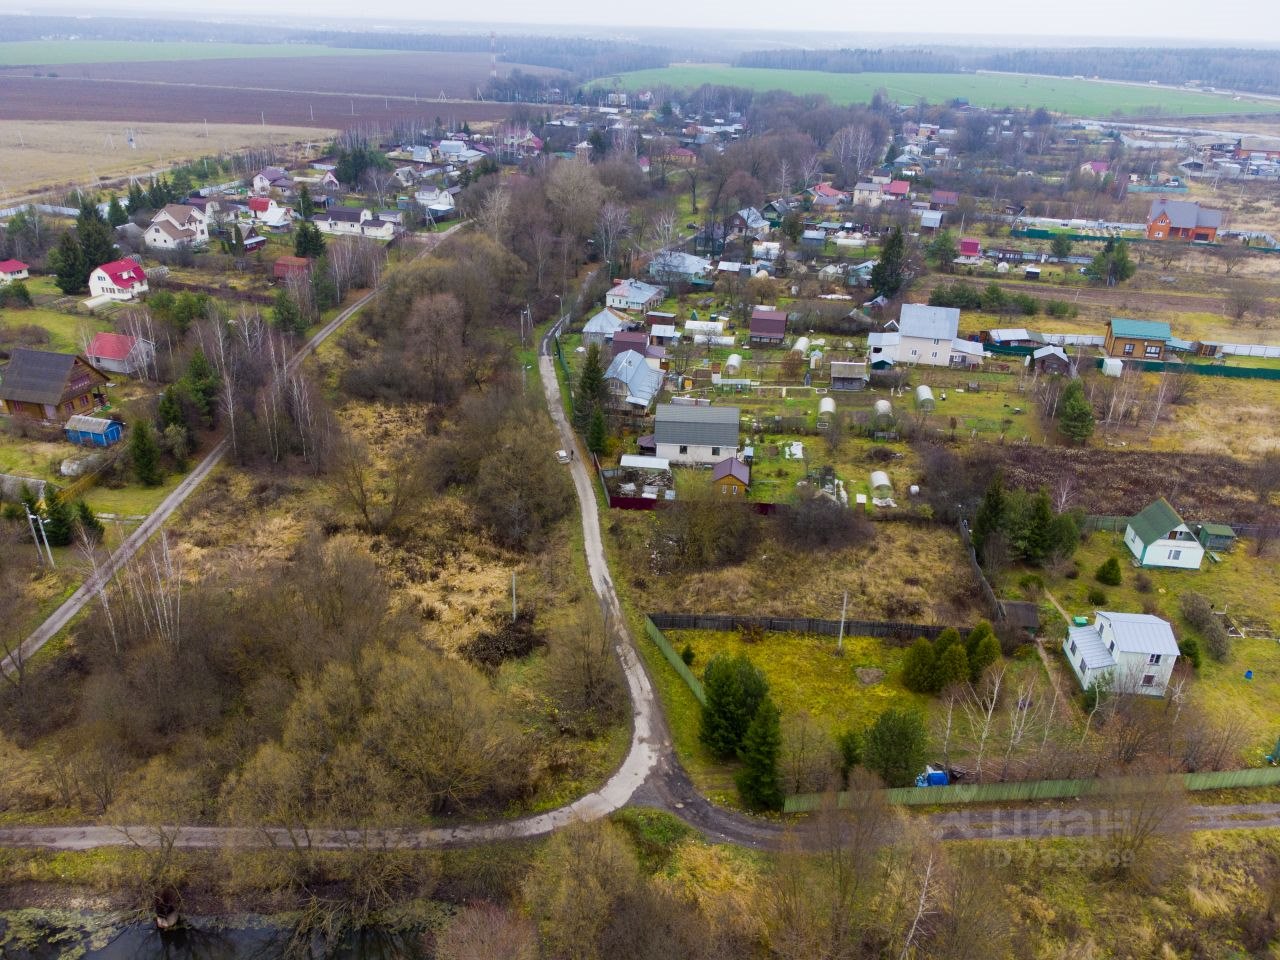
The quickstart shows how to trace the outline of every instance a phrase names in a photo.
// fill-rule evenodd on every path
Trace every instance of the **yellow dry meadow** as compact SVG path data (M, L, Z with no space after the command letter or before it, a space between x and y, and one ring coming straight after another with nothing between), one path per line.
M0 120L0 204L5 206L44 191L101 186L103 181L150 173L207 156L231 153L250 148L274 147L287 148L327 142L335 132L317 128L242 124L168 123L131 124L112 121L53 122ZM127 144L130 130L136 147Z

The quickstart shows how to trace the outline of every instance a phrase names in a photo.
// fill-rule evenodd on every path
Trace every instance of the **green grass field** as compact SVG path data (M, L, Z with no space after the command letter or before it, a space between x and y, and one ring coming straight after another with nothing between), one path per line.
M379 54L385 51L297 44L252 44L178 41L170 42L123 41L17 41L0 43L0 66L49 65L95 63L219 59L284 58L323 56L359 56Z
M1192 116L1201 115L1280 113L1280 102L1253 100L1233 101L1225 96L1086 80L989 74L831 73L812 71L733 67L706 63L640 71L622 75L621 86L630 90L665 85L692 89L703 84L730 85L761 91L782 89L797 95L823 93L839 104L869 101L875 91L883 89L898 102L913 103L922 99L934 103L964 97L973 105L989 107L1039 107L1079 116L1144 115ZM601 80L597 85L612 85L613 80Z

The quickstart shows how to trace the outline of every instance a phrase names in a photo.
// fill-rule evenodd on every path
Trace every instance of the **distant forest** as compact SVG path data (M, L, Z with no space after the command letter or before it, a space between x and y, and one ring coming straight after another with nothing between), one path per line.
M1280 95L1280 50L1214 48L1194 49L1135 48L1023 49L926 47L915 49L768 50L742 53L733 61L737 66L853 73L864 72L953 73L980 69L1063 76L1098 76L1108 79L1175 84L1198 81L1205 86ZM321 44L338 47L429 52L489 52L491 38L485 33L350 32L338 30L286 29L262 31L241 24L170 20L147 20L145 35L151 41L279 42ZM563 70L579 81L667 65L677 56L666 46L628 41L530 35L498 35L499 60ZM118 17L83 19L69 17L0 15L0 36L5 40L84 39L137 41L138 19ZM538 85L527 75L515 86L533 87Z
M1098 76L1106 79L1173 84L1197 81L1206 86L1259 93L1280 94L1280 50L1212 48L1194 49L1136 48L1025 49L929 49L848 50L774 50L743 53L735 61L735 66L849 73L872 72L904 72L949 73L978 70L991 70L1062 76Z

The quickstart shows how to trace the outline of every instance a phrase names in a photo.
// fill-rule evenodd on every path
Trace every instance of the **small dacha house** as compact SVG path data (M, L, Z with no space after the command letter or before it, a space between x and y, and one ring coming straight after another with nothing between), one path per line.
M714 491L722 496L733 498L747 496L750 479L750 467L736 457L732 457L715 464L712 470L712 486Z
M1087 626L1071 626L1063 643L1063 649L1082 688L1087 690L1100 681L1113 692L1163 697L1180 651L1170 625L1159 617L1143 614L1096 611L1094 624Z
M87 413L107 401L101 387L110 379L82 356L21 348L13 349L8 365L0 371L0 413L42 420L61 421L77 413Z
M1160 498L1130 519L1125 531L1124 542L1140 566L1198 570L1203 562L1204 547L1189 527L1165 499Z

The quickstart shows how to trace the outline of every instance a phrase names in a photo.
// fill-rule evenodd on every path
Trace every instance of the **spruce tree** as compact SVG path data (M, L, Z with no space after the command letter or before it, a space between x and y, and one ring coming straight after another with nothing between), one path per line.
M303 318L300 308L287 289L281 287L276 292L273 307L273 319L276 326L282 330L292 333L303 333L306 329L307 324Z
M957 642L946 648L938 658L933 685L935 690L942 691L953 685L963 683L970 679L970 667L964 646Z
M105 531L103 525L84 500L80 499L76 503L75 507L76 513L76 522L87 538L94 543L101 542Z
M72 543L74 530L75 514L71 505L61 493L47 493L45 498L44 517L44 535L51 546L66 546Z
M702 709L700 738L717 758L726 759L733 757L741 746L747 730L759 706L768 693L768 686L762 674L744 654L733 658L720 654L711 659L704 670L703 683L706 702Z
M115 246L111 227L98 211L95 205L86 201L81 207L77 220L76 234L82 253L82 263L83 283L87 285L88 278L94 269L115 259Z
M149 487L159 485L163 479L163 473L160 464L160 452L149 422L140 419L133 425L130 442L130 452L135 475L139 483Z
M987 668L998 661L1002 655L999 641L993 632L988 632L980 639L968 661L969 679L974 683L978 682Z
M303 184L300 188L297 199L298 211L303 220L309 220L314 215L316 208L316 204L312 197L308 184Z
M601 405L605 395L604 371L599 345L594 343L588 348L573 396L573 415L575 424L580 432L585 433L590 426L596 409Z
M771 698L766 695L760 703L746 732L740 752L743 768L735 779L740 795L747 806L756 810L782 810L784 797L778 772L778 761L781 751L781 734L779 713Z
M1006 518L1007 507L1002 475L997 473L988 488L975 516L971 534L974 549L981 559L984 545L991 536L1002 529Z
M130 184L127 195L128 201L128 211L131 215L146 207L146 195L143 189L135 179Z
M1083 387L1079 380L1074 380L1064 389L1059 408L1059 428L1063 435L1075 443L1084 444L1094 431L1095 421L1093 410L1085 395Z
M107 220L110 226L117 227L122 225L128 222L128 215L126 211L115 194L111 194L107 215Z
M604 453L607 443L607 434L605 420L602 409L598 405L592 413L591 420L587 430L586 441L587 448L598 457Z
M84 267L84 261L81 246L72 232L68 231L62 234L57 245L50 254L49 260L54 272L54 284L65 294L75 294L85 289L87 276Z
M1016 546L1024 558L1033 565L1041 565L1049 555L1053 542L1054 513L1047 493L1042 489L1032 497L1029 510L1025 513L1019 535L1016 539Z
M906 243L901 228L895 226L883 247L879 257L870 274L870 285L877 295L894 298L906 284Z

